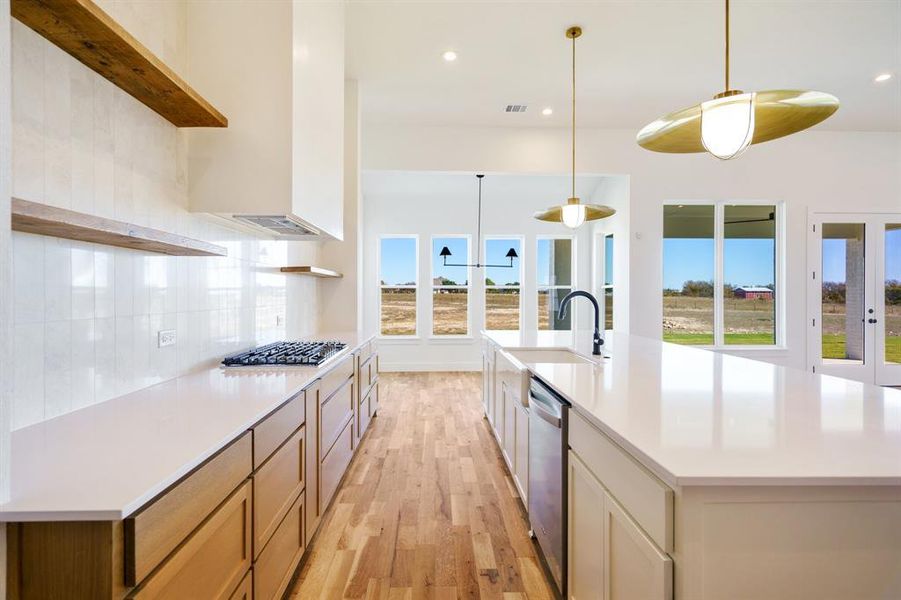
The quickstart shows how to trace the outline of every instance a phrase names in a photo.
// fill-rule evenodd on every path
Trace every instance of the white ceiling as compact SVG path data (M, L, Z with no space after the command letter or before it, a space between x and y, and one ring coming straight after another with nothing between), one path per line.
M616 1L563 2L482 0L430 1L349 0L347 11L347 77L359 79L366 122L502 126L566 126L569 118L570 45L564 34L566 27L578 23L585 30L577 45L579 126L637 129L659 115L694 104L723 90L723 4L722 0ZM732 0L732 87L750 90L796 88L820 90L836 95L843 104L837 114L818 127L833 130L901 131L901 0ZM527 103L530 109L524 114L504 114L503 107L510 103ZM889 82L875 85L872 78L883 71L895 74ZM451 48L460 56L455 63L445 63L440 55ZM543 106L554 107L554 116L541 117Z

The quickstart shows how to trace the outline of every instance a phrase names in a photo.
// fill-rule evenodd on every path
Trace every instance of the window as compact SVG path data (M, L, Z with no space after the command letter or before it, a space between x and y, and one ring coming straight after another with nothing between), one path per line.
M718 346L727 345L759 346L777 344L777 206L770 204L718 204L676 204L664 206L663 279L663 339L675 343Z
M513 268L501 267L486 267L485 272L485 327L489 330L519 330L521 322L521 272L520 259L513 259ZM491 265L509 264L510 260L506 255L511 248L521 257L521 238L490 238L485 241L484 262Z
M469 303L470 269L466 266L450 266L454 265L464 265L470 263L470 236L445 236L432 238L432 335L439 336L469 335ZM451 254L445 258L448 266L443 265L445 261L440 255L446 246Z
M572 291L574 258L573 257L573 240L569 238L539 238L537 245L538 324L539 330L569 330L571 326L571 319L572 311L569 311L564 319L558 319L557 314L561 299Z
M614 245L614 238L613 234L608 234L604 236L604 269L603 286L604 308L604 330L613 330L613 283L614 271L613 267Z
M380 300L380 333L384 336L417 336L417 324L418 238L414 236L385 236L380 239L379 254Z

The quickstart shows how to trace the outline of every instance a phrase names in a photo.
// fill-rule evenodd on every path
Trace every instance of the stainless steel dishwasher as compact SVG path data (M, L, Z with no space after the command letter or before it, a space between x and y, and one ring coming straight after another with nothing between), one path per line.
M536 539L561 596L565 598L567 557L567 467L568 403L539 380L533 377L530 382L529 401L529 473L528 513L531 529L530 534Z

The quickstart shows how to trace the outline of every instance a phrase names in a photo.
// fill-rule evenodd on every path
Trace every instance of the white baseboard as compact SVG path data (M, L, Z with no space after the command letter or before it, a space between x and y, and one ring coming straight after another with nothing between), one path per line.
M381 357L379 368L380 372L448 372L471 371L482 371L482 362L442 362L390 363Z

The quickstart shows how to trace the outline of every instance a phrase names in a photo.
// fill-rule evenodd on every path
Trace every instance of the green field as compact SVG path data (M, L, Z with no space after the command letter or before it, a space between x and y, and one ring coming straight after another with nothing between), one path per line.
M725 335L725 343L728 345L771 345L774 343L772 334L768 333L731 333ZM663 334L664 341L687 345L711 345L714 343L712 334L706 333L683 333L669 332L665 331Z

